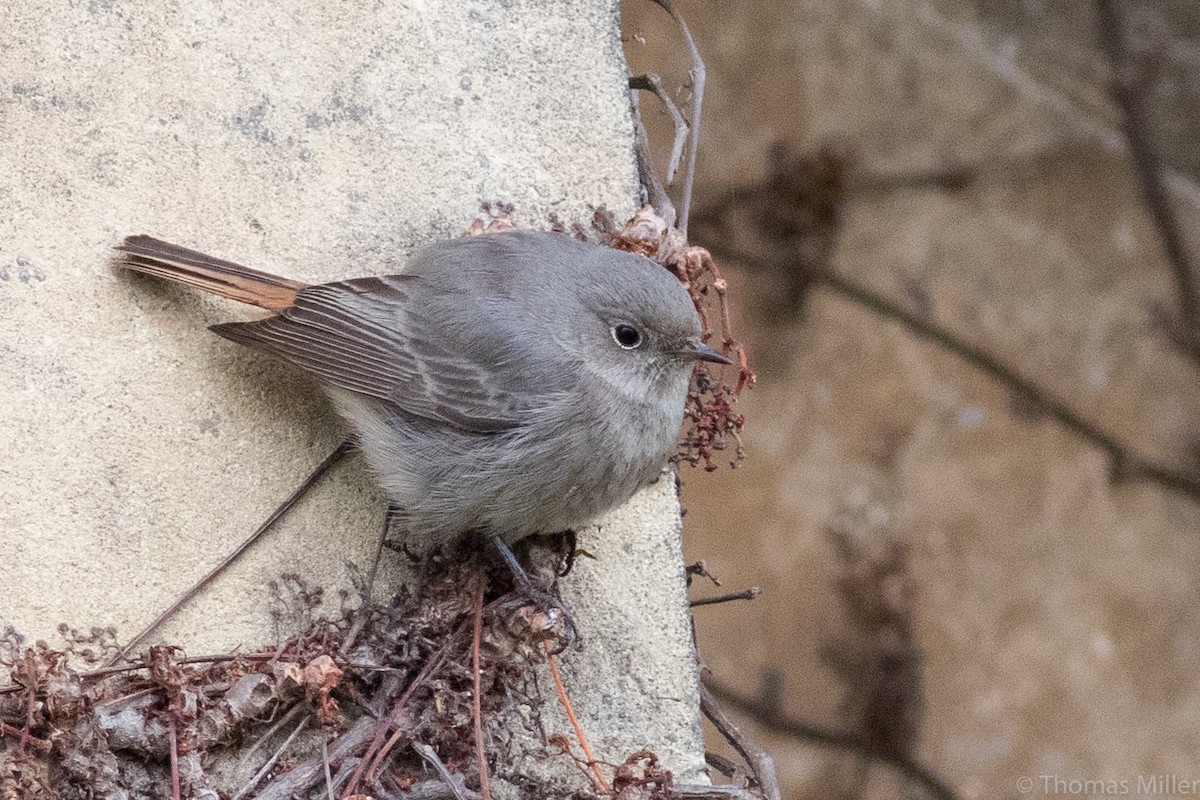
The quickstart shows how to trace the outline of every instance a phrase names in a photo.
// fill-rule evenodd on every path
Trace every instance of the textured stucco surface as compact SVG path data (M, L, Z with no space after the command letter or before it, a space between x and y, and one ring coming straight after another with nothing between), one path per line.
M114 625L128 638L243 539L344 435L322 398L292 371L205 332L205 324L248 317L246 308L109 270L109 249L128 233L148 233L308 282L397 270L414 246L464 230L484 199L512 202L518 224L540 224L551 211L566 221L587 220L591 206L606 204L619 218L633 212L637 198L624 67L613 2L422 2L357 5L241 2L182 4L98 0L78 3L24 2L8 8L0 53L0 334L0 537L0 620L34 637L50 637L60 620L75 626ZM608 759L621 761L627 749L651 745L683 776L700 765L693 656L683 614L677 506L673 494L659 486L611 518L588 549L606 554L614 541L636 545L641 568L666 570L641 582L626 568L622 551L581 567L570 591L591 649L571 658L594 665L577 696ZM382 501L357 457L320 485L288 520L165 627L163 636L196 654L273 641L266 582L286 571L331 588L348 585L347 562L368 563L382 517ZM621 689L595 684L604 660L621 654ZM666 608L667 624L648 612Z

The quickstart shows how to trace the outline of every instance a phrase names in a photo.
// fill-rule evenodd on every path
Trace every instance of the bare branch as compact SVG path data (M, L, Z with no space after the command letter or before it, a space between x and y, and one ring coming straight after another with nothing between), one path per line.
M1016 393L1028 406L1054 420L1068 430L1105 452L1109 459L1112 478L1115 482L1145 480L1200 501L1200 475L1143 457L1134 447L1120 440L1116 435L1084 417L1041 385L983 348L968 342L958 334L904 308L899 304L826 267L816 268L807 264L807 273L813 282L885 317L902 323L908 331L949 351ZM709 247L724 258L750 263L762 264L764 259L713 240Z
M635 148L640 182L647 192L647 201L658 215L670 226L674 225L677 218L676 210L667 192L654 167L647 134L641 116L639 97L636 90L631 92L630 97L635 126Z
M700 686L701 710L723 736L744 759L767 800L780 800L780 792L777 781L773 760L768 753L751 740L728 715L707 683L702 682Z
M677 227L686 240L692 199L699 139L702 106L706 80L706 69L688 25L669 0L651 0L665 10L677 23L683 36L692 60L692 76L693 90L691 122L691 136L689 144L686 171Z
M823 270L814 276L819 283L883 316L899 321L911 332L948 350L1015 392L1023 401L1106 453L1110 461L1112 476L1115 481L1134 480L1147 480L1200 501L1200 477L1144 458L1110 432L1084 417L1040 385L982 348L967 342L955 333L906 310L854 281L828 270Z
M648 91L658 98L663 104L671 116L673 121L675 132L670 155L668 160L666 180L668 185L673 182L683 154L683 148L689 132L688 124L677 106L663 87L661 77L655 73L648 73L644 75L631 77L629 81L630 88L635 90Z
M958 800L954 790L929 769L906 755L880 750L863 737L822 728L785 715L776 708L766 707L757 700L742 695L722 684L710 675L704 678L704 688L714 696L752 718L769 730L816 744L864 756L888 765L923 787L929 795L937 800Z
M481 637L486 579L481 574L477 579L477 585L475 594L471 650L472 656L472 679L473 683L472 702L473 724L480 785L480 794L483 800L492 800L489 777L484 734L482 725L481 652Z
M751 791L728 785L714 786L690 785L680 785L675 787L670 796L672 800L762 800L760 795Z
M1096 9L1103 47L1112 71L1112 93L1123 115L1123 127L1144 200L1152 220L1161 238L1175 282L1181 327L1179 341L1193 357L1200 358L1200 293L1197 289L1195 274L1164 184L1162 167L1152 145L1141 95L1144 87L1134 71L1125 42L1123 16L1118 9L1118 0L1096 0Z
M719 604L739 600L755 600L761 593L761 589L755 585L739 592L730 593L714 597L696 599L689 602L690 607L694 607Z

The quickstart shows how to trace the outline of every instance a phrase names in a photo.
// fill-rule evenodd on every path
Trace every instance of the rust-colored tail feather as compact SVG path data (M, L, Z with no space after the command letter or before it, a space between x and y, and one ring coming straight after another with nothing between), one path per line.
M292 305L299 290L305 288L306 284L255 270L144 235L129 236L116 248L121 254L115 258L115 266L138 272L145 273L190 286L231 299L277 312Z

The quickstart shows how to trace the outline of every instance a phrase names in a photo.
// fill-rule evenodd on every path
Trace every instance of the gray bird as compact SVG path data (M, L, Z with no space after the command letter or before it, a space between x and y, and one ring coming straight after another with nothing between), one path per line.
M440 545L472 533L489 537L512 567L516 564L507 545L529 535L573 531L620 504L658 477L676 443L691 373L697 360L728 364L729 360L702 343L700 319L685 289L670 272L645 257L547 232L505 231L439 242L417 252L400 274L352 279L311 286L257 271L146 236L128 237L119 248L118 266L168 279L277 312L263 320L211 326L218 335L290 362L315 377L349 425L409 537L419 545Z

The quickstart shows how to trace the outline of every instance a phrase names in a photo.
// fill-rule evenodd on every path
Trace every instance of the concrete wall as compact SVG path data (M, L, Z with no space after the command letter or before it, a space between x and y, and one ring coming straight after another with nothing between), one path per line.
M0 324L0 621L36 638L51 638L57 624L115 626L126 640L245 537L344 436L321 397L294 372L206 333L205 324L247 317L246 308L109 271L110 248L126 234L148 233L309 282L396 271L414 246L463 231L486 199L513 203L518 224L541 225L549 213L584 222L603 203L623 219L638 203L622 49L613 2L428 2L363 4L214 2L176 4L91 0L79 3L27 2L9 5L0 42ZM702 765L695 699L695 670L684 608L676 500L664 481L607 522L604 542L582 541L594 553L626 538L639 546L648 573L616 558L583 568L568 589L591 647L567 658L569 682L582 673L605 699L591 703L582 679L575 681L604 758L620 762L632 749L654 746L683 780L695 780ZM347 563L368 564L383 515L383 501L356 460L318 487L294 515L163 628L162 637L197 654L273 642L265 582L287 570L331 590L348 585ZM650 626L655 638L611 626L612 618ZM665 629L642 611L668 607ZM385 583L398 579L396 558L385 564Z

